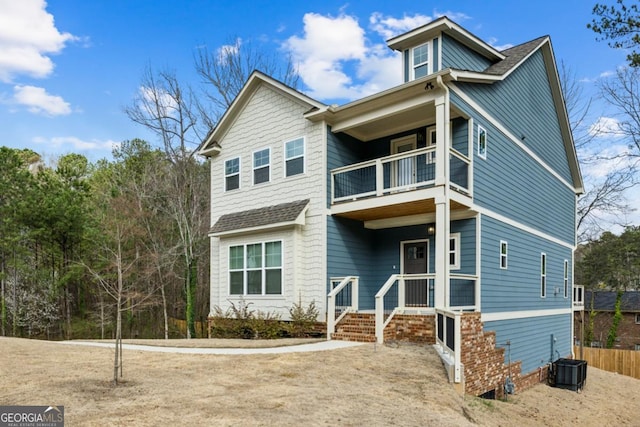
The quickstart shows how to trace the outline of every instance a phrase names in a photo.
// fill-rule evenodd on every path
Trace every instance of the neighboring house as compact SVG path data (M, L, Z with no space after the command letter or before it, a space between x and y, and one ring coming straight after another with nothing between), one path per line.
M584 303L584 345L592 347L599 347L606 348L609 332L613 323L618 293L614 291L586 291ZM622 316L617 328L616 337L612 349L640 350L640 291L625 291L620 294L620 309ZM576 312L575 329L575 343L579 346L581 338L580 319Z
M389 47L401 53L404 84L340 106L323 104L259 72L254 72L218 125L203 142L199 152L211 160L211 306L226 307L243 299L255 309L280 312L286 320L291 304L316 302L328 327L329 338L374 341L409 339L436 344L453 380L474 395L500 394L506 382L521 388L544 379L548 362L572 355L573 262L576 234L576 196L582 192L582 181L549 36L541 37L500 52L446 17L389 40Z

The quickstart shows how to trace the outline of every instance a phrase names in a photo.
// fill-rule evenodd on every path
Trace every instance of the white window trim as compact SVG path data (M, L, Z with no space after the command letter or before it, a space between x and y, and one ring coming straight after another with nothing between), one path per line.
M639 313L635 315L635 322L636 324L640 324L640 313Z
M409 53L411 65L410 68L410 80L412 81L416 79L415 72L415 68L426 64L427 68L427 75L432 74L432 43L433 42L429 41L414 47L410 49L410 53ZM414 50L423 46L427 46L427 61L422 63L416 64L414 62Z
M242 167L241 156L237 156L225 160L223 164L223 171L224 175L223 184L223 191L226 192L239 190L241 187L241 177ZM227 175L226 170L226 163L236 159L238 159L238 172L235 174ZM228 190L226 185L228 176L229 177L233 176L238 174L238 188Z
M540 292L541 298L546 298L547 290L547 257L546 253L541 253L540 260Z
M306 174L307 170L306 163L307 158L306 153L306 137L302 136L288 140L283 143L283 156L284 160L283 169L283 177L286 178L296 177L297 176ZM287 158L287 152L286 148L287 144L298 140L302 138L303 144L303 153L301 156L297 156L289 158ZM304 158L303 159L303 169L302 173L293 175L287 175L287 161L295 159L300 157Z
M271 182L272 174L272 155L270 147L263 147L263 148L255 150L252 153L251 159L252 171L252 185L262 185ZM255 154L264 150L268 150L269 160L268 164L261 166L258 168L255 167L255 157L254 159ZM255 183L255 170L263 168L268 166L269 175L267 181L259 183Z
M563 267L564 267L563 276L564 274L564 282L563 280L564 288L564 299L568 298L569 292L569 261L565 259Z
M488 148L487 143L487 139L488 134L485 128L479 125L478 124L477 145L477 153L479 157L486 160ZM481 152L481 136L484 131L484 153Z
M449 257L448 259L450 260L450 256L452 252L450 249L450 241L453 240L455 241L455 247L453 252L455 257L455 263L450 265L450 270L459 270L461 267L461 262L460 257L461 259L460 237L460 233L451 233L449 239L449 247L447 253Z
M269 240L240 244L232 244L227 247L227 282L226 286L227 292L227 296L231 298L248 297L281 297L285 295L284 276L285 278L284 263L284 258L285 248L283 240L275 239L277 240ZM281 271L281 288L279 294L266 294L266 273L267 269L276 269L276 267L267 268L265 265L265 244L279 242L281 250L281 264L279 268ZM260 267L262 288L260 294L248 294L248 271L254 271L258 268L249 269L247 265L247 246L260 244L262 248L262 266ZM232 294L230 289L231 285L231 272L241 271L238 269L230 269L230 251L232 247L238 247L243 246L243 290L242 294Z
M504 270L508 269L508 242L503 240L500 241L499 250L499 263L500 269ZM501 252L504 244L505 249L505 253ZM502 261L504 258L504 267Z

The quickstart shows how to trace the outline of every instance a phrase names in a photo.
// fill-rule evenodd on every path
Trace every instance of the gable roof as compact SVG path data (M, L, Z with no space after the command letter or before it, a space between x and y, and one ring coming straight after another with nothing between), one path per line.
M400 51L423 43L443 32L451 36L473 50L492 60L500 60L504 58L503 53L499 52L495 48L451 20L445 15L426 24L387 40L387 45L392 49Z
M615 311L615 306L617 298L617 292L613 291L585 291L585 310L590 311L593 309L595 311ZM640 291L626 291L622 293L621 302L621 312L640 312ZM592 304L592 297L593 299L593 307Z
M305 212L310 200L302 200L254 209L222 215L210 230L210 235L217 236L228 234L236 234L259 229L272 228L290 226L297 224L304 224L304 219L302 214Z
M257 70L251 74L231 105L225 112L216 126L207 135L198 149L198 153L203 156L209 157L217 155L220 151L222 147L219 143L240 114L255 91L262 85L267 85L289 99L304 105L308 109L316 109L326 107L324 104Z

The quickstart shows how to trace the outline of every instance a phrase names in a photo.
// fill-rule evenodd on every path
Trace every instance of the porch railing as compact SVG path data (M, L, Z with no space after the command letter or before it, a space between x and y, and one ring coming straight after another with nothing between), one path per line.
M457 274L450 274L449 305L457 310L471 311L476 309L477 276L473 275Z
M331 171L331 202L334 203L384 195L397 192L411 190L433 186L435 182L436 150L435 146L428 147L392 155L368 161L337 168ZM470 193L470 169L471 161L465 155L450 147L450 185L459 192Z
M434 290L435 274L396 274L391 276L380 289L375 296L375 316L376 338L379 343L384 342L384 330L387 325L395 313L400 311L434 307Z
M358 310L358 284L359 278L356 276L346 276L348 277L330 278L331 290L328 295L327 308L327 339L330 340L332 335L335 331L335 326L348 312L354 312Z
M445 359L445 363L453 370L451 377L455 383L461 383L461 319L462 311L453 311L441 309L436 309L436 345L440 347L440 354Z

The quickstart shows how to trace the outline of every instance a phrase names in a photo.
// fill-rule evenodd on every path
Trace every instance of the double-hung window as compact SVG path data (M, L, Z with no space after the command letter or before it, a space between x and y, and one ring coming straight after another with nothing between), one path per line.
M412 49L413 80L427 75L428 73L429 47L428 42L424 44L419 46Z
M271 181L270 180L270 148L266 148L261 150L260 150L253 153L253 185Z
M500 241L500 268L503 269L507 269L508 267L508 243L505 241Z
M240 157L236 157L225 161L225 191L228 191L240 188Z
M299 138L285 143L285 176L287 177L304 173L305 155L305 142L304 138Z
M547 283L547 257L545 253L541 253L541 259L540 268L541 278L540 282L541 290L541 297L544 298L546 297Z
M282 241L270 241L229 247L229 295L282 295Z
M460 269L460 233L450 234L449 245L449 261L450 269Z
M486 159L487 151L487 134L486 130L482 127L478 125L478 156L483 159Z
M568 272L569 265L568 260L564 260L564 298L568 298L569 292L569 270Z

